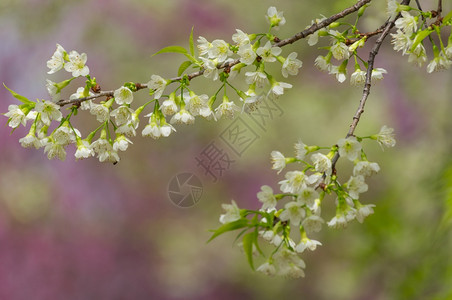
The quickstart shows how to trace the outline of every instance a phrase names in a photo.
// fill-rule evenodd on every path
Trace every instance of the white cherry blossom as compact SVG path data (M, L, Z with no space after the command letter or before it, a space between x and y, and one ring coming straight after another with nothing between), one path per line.
M69 53L68 59L69 57L69 62L65 63L64 67L66 71L71 72L73 77L86 76L89 74L89 70L88 66L85 65L87 60L87 55L84 53L80 54L76 51L74 50Z

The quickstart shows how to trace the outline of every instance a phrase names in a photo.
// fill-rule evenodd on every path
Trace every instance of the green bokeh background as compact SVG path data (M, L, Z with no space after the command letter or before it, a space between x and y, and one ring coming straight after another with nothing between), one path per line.
M451 122L452 100L452 71L431 74L408 64L406 58L393 51L387 39L376 60L376 66L389 70L384 80L373 86L365 112L356 132L358 136L374 134L385 124L396 129L397 147L382 151L377 143L363 142L368 158L381 164L381 172L370 180L368 193L363 195L362 202L376 204L375 213L362 224L352 223L344 230L324 229L316 238L324 244L314 252L305 254L306 278L297 280L266 277L249 269L244 255L234 243L234 233L207 243L209 230L217 227L222 204L234 199L241 207L258 208L256 194L264 183L276 188L283 175L272 172L269 154L274 149L290 155L297 140L302 139L306 144L331 145L345 135L360 98L361 89L337 82L334 77L318 71L313 64L315 57L323 51L302 41L283 48L283 55L295 50L304 64L299 75L285 80L295 86L277 101L284 113L258 132L260 137L215 184L196 165L195 157L231 123L227 119L214 123L199 119L194 126L177 127L177 133L159 141L137 137L118 165L101 164L94 159L75 162L70 149L66 162L48 161L42 151L21 148L17 140L26 134L26 129L20 128L11 135L3 117L0 122L0 281L0 299L383 299L452 299L452 242L451 231L452 199ZM315 18L332 15L355 1L269 1L183 0L109 1L1 0L0 7L0 80L14 90L32 99L46 97L45 79L62 80L66 74L47 75L46 63L58 42L66 49L87 53L90 70L104 90L111 90L128 81L147 82L152 74L173 77L184 58L173 54L151 55L163 47L174 44L187 46L190 29L210 40L221 38L228 41L237 27L249 33L266 31L268 26L264 17L269 5L284 11L287 22L276 34L282 39L304 29ZM200 202L192 208L182 209L171 203L167 196L167 184L175 174L188 171L200 175L204 189ZM371 31L384 22L385 1L374 1L361 25L361 31ZM217 84L199 77L191 85L197 93L212 91ZM85 136L96 124L91 115L81 116L77 125ZM0 108L3 113L15 101L4 88L0 93ZM347 162L339 161L338 169L345 174L351 170ZM333 199L329 200L324 211L333 217ZM139 92L135 98L140 104L147 100L146 92ZM433 1L422 2L426 9L435 9ZM444 3L444 12L451 9L450 3Z

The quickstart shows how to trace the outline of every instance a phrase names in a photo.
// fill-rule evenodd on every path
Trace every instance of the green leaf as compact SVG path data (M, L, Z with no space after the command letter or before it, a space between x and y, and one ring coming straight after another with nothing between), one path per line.
M195 55L194 52L194 48L193 33L194 25L191 30L191 32L189 40L189 47L191 55L193 56Z
M209 242L218 236L226 232L231 231L242 228L248 226L248 220L246 219L240 219L238 220L233 222L227 223L219 227L218 229L212 231L214 232L210 239L206 242Z
M256 238L256 231L254 231L245 235L244 236L242 242L243 240L243 248L246 255L251 268L254 270L253 257L253 245Z
M259 246L258 241L258 227L256 227L255 230L255 236L254 241L253 241L256 247L256 248L261 255L264 256L265 256L265 255Z
M17 99L21 102L25 104L27 104L34 103L25 97L21 95L20 95L7 87L3 82L4 87Z
M195 64L199 65L200 64L198 60L196 58L191 55L187 53L184 53L184 54L189 60Z
M191 61L184 61L180 66L178 72L178 76L181 76L183 73L192 63Z
M411 51L414 51L419 44L428 36L435 30L432 30L427 29L420 31L416 36L415 41L411 47Z
M451 18L452 20L452 9L443 19L443 23L445 23L449 21Z
M161 53L179 53L186 54L187 52L188 51L184 48L180 46L169 46L164 48L152 55L153 56L154 56Z
M246 228L242 230L236 237L233 242L234 245L237 241L245 232L249 230L249 228Z

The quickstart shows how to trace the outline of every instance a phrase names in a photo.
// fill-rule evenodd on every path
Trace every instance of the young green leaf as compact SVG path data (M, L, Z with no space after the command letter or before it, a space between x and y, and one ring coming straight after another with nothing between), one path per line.
M3 82L4 87L17 99L20 101L25 104L29 104L33 102L31 101L25 97L21 95L20 95L7 87Z
M192 63L191 61L184 61L180 66L178 72L178 76L181 76L183 73Z
M194 52L194 48L193 33L194 25L191 30L191 32L189 40L189 47L191 55L193 56L195 55Z
M414 51L419 44L429 35L435 30L423 29L425 30L420 31L416 36L415 40L412 46L411 47L411 51Z
M200 65L199 61L194 57L191 55L187 53L184 53L185 56L192 62L197 65Z
M245 232L249 230L249 228L246 228L242 230L236 237L233 242L234 245L237 241Z
M253 257L253 245L256 238L256 231L254 231L245 235L244 236L242 241L243 243L243 248L245 253L247 257L247 259L252 269L254 270Z
M160 50L151 56L154 56L161 53L179 53L186 54L187 52L188 51L184 48L180 46L169 46Z
M452 9L443 19L442 21L443 23L444 24L450 20L451 18L452 20Z
M259 246L258 241L258 227L255 228L255 233L253 243L255 244L256 248L261 255L264 256L266 255L264 253Z
M231 231L242 228L248 226L248 220L246 219L240 219L238 220L233 222L227 223L219 227L218 229L212 231L214 232L210 239L206 242L209 242L218 236L226 232Z

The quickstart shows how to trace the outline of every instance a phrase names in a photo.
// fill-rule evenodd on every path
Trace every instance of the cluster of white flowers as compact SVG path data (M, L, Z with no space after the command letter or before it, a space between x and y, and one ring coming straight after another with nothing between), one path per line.
M434 32L438 33L438 38L440 46L438 47L432 39L430 40L434 57L427 65L427 72L430 73L442 70L449 69L452 64L452 33L449 38L447 47L444 45L440 33L440 28L436 25L431 26L424 29L422 27L429 15L418 12L418 15L414 16L409 11L403 10L401 13L401 17L394 22L397 29L396 33L392 34L392 42L394 50L402 52L402 55L408 55L408 62L412 63L420 67L424 65L428 61L427 52L422 41ZM439 26L447 26L447 24L442 24ZM424 18L419 18L421 13ZM422 24L418 24L421 20Z
M82 139L80 131L71 124L71 118L77 110L78 106L73 106L70 113L65 117L61 112L60 107L56 101L61 99L60 95L62 90L76 77L85 76L89 84L85 87L79 87L75 93L71 95L69 99L78 99L94 95L89 90L96 82L89 75L89 69L86 65L87 57L85 53L80 54L76 51L66 52L62 46L57 43L57 49L47 63L49 69L48 74L52 74L64 69L72 74L72 78L56 83L48 79L46 87L53 101L43 100L31 101L10 90L23 104L9 106L9 112L5 114L9 119L9 126L16 129L21 123L25 126L27 121L33 122L27 135L19 140L23 147L43 148L49 159L57 158L63 161L66 157L66 147L73 143L76 147L75 157L80 160L97 154L100 161L119 162L118 151L125 151L131 142L119 129L129 123L133 118L135 113L130 107L133 97L132 91L126 87L122 87L115 91L113 98L101 104L96 104L91 101L82 102L80 106L81 110L89 110L103 125L89 134L87 138ZM107 130L110 118L115 118L116 138L112 139L110 134ZM101 129L100 138L93 142L94 135ZM119 106L116 110L110 111L114 100ZM59 122L55 129L51 126L53 121Z
M272 151L271 156L273 164L272 168L280 172L293 163L301 164L301 169L287 171L284 177L279 183L281 193L275 193L270 186L264 185L257 194L257 198L262 204L261 208L256 215L261 221L254 222L256 229L262 239L277 248L257 270L269 275L278 275L292 277L299 277L304 276L304 261L297 255L307 250L313 251L322 243L312 238L313 234L320 231L325 221L322 217L322 205L325 201L325 195L336 194L336 214L327 223L328 227L337 228L343 228L351 221L355 219L361 223L368 216L373 213L373 204L362 204L359 199L361 194L368 190L368 186L365 181L367 177L379 172L380 168L377 163L368 161L361 144L362 139L376 140L381 146L391 147L395 145L393 129L383 126L378 134L365 137L350 136L339 140L336 145L329 147L309 146L300 141L295 144L295 157L285 157L280 151ZM230 223L241 224L246 224L247 210L240 209L233 200L232 204L223 204L226 214L220 215L220 222L224 224ZM340 183L333 165L333 157L338 156L351 161L354 165L353 171L347 182ZM284 205L278 202L283 199L287 199ZM328 149L328 154L320 153L324 149Z
M423 44L423 40L433 33L437 33L439 42L439 46L435 45L435 41L430 38L434 56L426 67L429 73L450 68L452 64L452 33L449 38L447 46L443 43L441 35L442 27L450 27L452 24L451 20L439 23L436 19L432 20L432 26L425 26L428 19L433 19L432 13L415 10L408 6L401 5L394 0L387 0L387 15L392 21L400 12L401 16L394 22L397 29L396 33L392 34L392 43L396 51L401 51L403 55L408 55L408 61L420 67L428 61L427 52ZM308 44L312 46L317 44L320 37L326 36L331 38L331 45L327 47L328 51L327 55L319 55L315 60L316 67L323 71L326 71L335 76L338 81L342 83L347 79L347 66L352 56L354 60L354 71L349 78L352 85L361 85L365 82L367 65L358 55L357 50L365 45L368 36L357 31L355 25L343 23L332 23L331 25L320 30L308 37ZM383 74L388 73L382 68L374 68L371 73L371 80L378 80L383 79ZM341 25L347 27L342 32L332 29ZM333 58L341 63L336 65L331 62ZM416 11L417 15L412 15L410 11ZM313 21L313 23L321 22L323 19Z
M293 52L286 57L281 56L282 49L274 45L274 36L270 34L248 34L239 29L232 36L233 43L227 43L226 41L217 39L211 42L200 35L197 46L204 71L203 75L214 80L223 79L219 75L219 66L231 63L238 59L239 63L235 64L225 73L226 77L233 78L239 74L244 67L253 66L254 70L245 72L246 81L249 85L249 90L255 91L256 88L267 88L266 93L268 97L276 98L284 93L284 89L291 88L291 84L276 81L273 77L266 72L266 64L278 61L281 65L281 73L286 78L290 75L297 75L302 65L301 61L297 59L297 53ZM285 23L285 19L282 12L278 12L275 7L269 7L266 17L272 28L277 28ZM239 93L240 100L245 104L250 103L247 99L255 96L245 93ZM232 112L225 115L233 114L237 107L230 105L226 108ZM220 110L225 111L224 107Z
M66 148L70 143L76 146L75 158L82 159L97 155L100 162L119 162L118 151L125 151L132 142L129 138L135 136L140 122L140 114L150 104L154 104L154 110L146 115L150 119L141 132L143 136L156 139L168 136L175 131L174 124L193 124L197 116L215 120L222 118L234 118L238 112L254 110L265 96L274 99L284 94L285 89L292 88L291 84L278 81L267 72L267 64L280 62L282 76L297 75L302 63L297 57L297 53L293 52L286 57L281 56L282 49L275 45L275 37L270 34L248 34L238 29L232 36L233 43L218 39L211 42L200 36L198 40L199 60L194 57L193 36L190 37L191 49L191 63L195 68L199 68L205 77L221 81L221 88L212 96L196 93L189 88L187 79L183 76L181 80L170 80L154 74L147 84L136 84L129 82L113 91L104 101L96 101L99 90L95 78L90 76L85 53L80 54L75 50L68 52L58 43L54 53L47 63L49 69L48 74L53 74L63 69L72 74L71 78L58 83L48 79L46 86L51 99L34 102L11 91L24 104L10 106L6 115L10 127L15 128L21 124L26 126L27 121L33 121L30 131L20 142L25 147L44 148L49 158L58 158L62 160L66 159ZM79 109L88 111L101 125L85 137L72 125L71 118L77 114ZM61 93L76 77L86 76L86 85L78 88L69 98L73 104L70 113L64 117L60 110ZM270 29L277 28L285 23L284 15L274 7L269 7L266 18L270 25ZM153 99L135 109L131 106L134 101L134 91L148 87ZM229 81L239 74L246 67L254 68L243 74L249 89L245 92L233 87ZM242 109L226 92L230 87L237 96L237 100L242 101ZM174 91L164 94L168 85L175 82L179 84ZM64 132L65 138L55 138ZM57 126L52 126L52 121L59 122ZM224 93L222 97L217 95L223 89ZM226 66L232 62L231 67Z
M50 69L47 74L51 74L55 73L63 68L68 72L72 73L72 77L87 76L89 73L89 69L87 65L86 67L87 55L84 53L80 54L74 50L68 53L64 49L61 45L57 44L57 48L50 60L47 61L47 67Z
M57 101L61 99L60 95L62 90L76 77L84 75L87 79L87 86L79 87L75 93L70 96L69 100L75 100L96 95L89 90L97 85L95 79L90 77L88 68L85 64L87 60L87 55L76 51L66 52L62 46L57 43L57 49L47 64L50 69L48 73L52 74L62 69L72 73L73 78L56 83L48 79L46 86L52 100L38 100L34 102L27 99L10 90L23 104L19 105L9 105L9 111L4 115L9 118L8 123L11 128L16 128L21 124L26 127L27 121L33 121L29 133L19 141L23 147L43 148L49 159L57 158L63 161L66 157L66 147L71 144L76 145L75 159L82 159L97 155L99 161L116 163L120 160L118 152L125 151L132 142L128 137L134 137L139 124L139 116L147 104L141 106L135 110L130 107L134 99L133 93L136 89L135 85L129 83L115 90L112 97L99 103L95 103L91 100L83 101L72 107L71 111L67 116L63 116ZM150 114L149 125L143 129L143 136L149 136L154 138L167 137L175 129L165 121L165 116L157 109L155 112ZM84 139L78 129L74 128L71 122L71 118L78 109L89 111L101 124L97 129L93 131ZM155 95L162 94L167 82L160 77L152 76L148 86L152 86ZM51 128L52 121L61 122L55 128ZM100 137L93 142L95 135L100 131ZM113 129L109 127L111 122Z
M354 67L354 71L350 77L350 84L357 86L364 84L366 77L366 73L367 65L361 66L358 58L357 49L364 46L367 38L357 34L347 34L350 30L346 30L342 33L334 29L339 25L336 22L318 31L308 37L308 44L311 46L317 45L320 37L326 36L331 38L330 42L331 46L326 47L330 51L325 55L319 55L315 60L315 66L322 71L326 71L330 74L335 76L339 83L343 83L347 78L347 67L351 57L353 57L355 62ZM372 70L371 77L372 80L379 80L383 79L383 74L388 72L382 68L376 68ZM333 58L341 64L338 65L333 64L332 60ZM312 23L318 23L324 20L324 18L313 21ZM350 44L350 40L355 42ZM355 32L353 29L351 32Z
M437 42L434 38L429 38L432 47L433 57L427 65L427 71L430 73L441 70L449 69L452 64L452 33L449 37L447 44L443 43L441 34L443 27L451 27L452 23L450 19L438 19L431 11L424 12L417 10L405 5L401 5L394 0L387 0L387 15L392 21L400 13L402 16L395 21L396 33L391 34L394 50L402 52L402 55L408 55L408 61L420 67L429 61L423 41L433 33L437 33ZM366 74L360 65L356 50L365 44L367 36L360 34L355 34L356 31L353 25L344 25L350 27L341 33L331 28L339 25L334 23L328 27L318 31L309 37L308 41L309 45L316 45L319 36L330 36L332 40L328 54L324 56L318 56L315 61L315 64L320 70L327 71L331 74L335 75L339 82L345 81L347 77L347 66L349 58L353 55L355 63L354 71L349 78L352 85L359 85L365 82ZM381 68L377 68L372 71L372 79L383 79L383 74L387 72ZM343 62L337 66L331 63L332 58ZM317 23L322 20L316 20Z
M54 82L48 79L46 80L47 82L46 87L49 94L53 101L57 101L61 99L61 93L62 89L66 87L74 78L81 76L89 76L89 69L86 64L87 60L87 56L85 53L79 54L77 51L73 50L67 53L61 45L57 44L57 48L50 60L47 61L47 66L49 69L48 74L53 74L60 70L64 68L67 72L71 73L73 78L64 81L59 83Z
M197 115L212 120L223 118L233 118L240 112L255 110L264 97L276 99L293 85L279 81L268 72L269 64L280 63L282 76L297 75L302 65L295 52L282 56L282 50L276 43L280 40L270 33L272 29L277 29L286 23L283 13L270 6L265 17L271 26L267 34L248 34L238 28L233 35L231 43L218 39L210 41L200 35L197 46L199 57L195 59L193 35L190 36L190 55L186 51L189 65L182 65L181 79L166 79L158 75L152 75L148 83L139 85L129 82L113 91L104 101L94 101L99 98L96 79L90 76L86 54L73 50L68 52L58 43L55 52L47 62L50 75L64 69L73 77L58 83L47 78L46 87L51 99L33 102L11 91L16 98L22 101L22 105L10 105L6 115L10 127L26 126L28 120L33 122L29 132L20 142L25 147L44 148L49 158L65 159L67 146L72 143L78 147L74 157L81 159L97 155L100 161L118 162L119 158L118 151L125 151L132 142L128 139L135 136L140 122L140 115L149 104L153 104L153 111L145 115L149 120L140 133L144 136L156 139L168 136L176 130L172 125L181 124L193 124ZM321 37L328 37L331 41L326 55L316 57L315 66L336 76L339 83L347 80L347 64L354 57L355 66L350 78L350 84L359 85L365 83L367 64L358 58L357 49L365 44L368 36L359 33L355 25L335 22L315 32L308 37L308 45L316 45ZM419 36L424 38L441 28L432 26L424 29L418 23L421 17L410 15L411 8L390 0L388 4L388 15L394 16L401 12L402 17L395 22L398 31L393 35L394 48L409 56L409 60L421 66L427 60L426 51ZM207 78L221 81L218 91L212 96L195 92L188 87L190 78L184 71L191 66ZM441 48L433 46L434 57L427 67L429 72L447 68L452 64L452 34L446 48L439 37ZM71 119L79 110L86 110L102 124L85 138L72 124ZM69 114L64 117L60 110L61 93L76 77L86 76L86 85L78 88L69 98L73 105ZM132 108L135 91L148 87L153 99L136 108ZM233 86L230 81L241 73L245 76L243 81L248 85L247 91L243 91ZM328 166L320 155L314 154L316 168L328 172ZM376 67L371 74L372 80L382 79L386 71ZM275 155L280 171L287 162ZM175 89L165 94L165 89L171 83L177 83ZM66 133L67 139L55 139L55 134ZM335 29L339 26L350 26L341 32ZM311 22L316 25L326 19L322 18ZM98 144L93 142L95 135L100 135ZM237 95L235 99L226 91L232 89L232 95ZM51 122L59 122L55 129ZM452 21L448 20L443 26L448 26ZM340 64L332 64L333 58Z
M331 45L328 52L325 56L321 55L317 56L314 63L317 68L322 71L325 71L332 75L335 75L337 80L341 83L347 79L347 66L350 60L350 57L353 56L355 60L354 72L350 76L350 84L357 86L362 85L366 79L366 73L364 70L368 67L363 68L358 61L357 56L357 48L363 46L366 41L366 38L362 38L358 35L354 36L345 36L336 30L327 28L317 31L315 35L311 35L312 38L308 39L308 44L312 46L317 44L319 36L331 36ZM376 68L372 70L371 79L374 80L379 80L383 79L383 74L387 73L385 69L381 68ZM349 46L345 43L353 38L358 40ZM332 61L333 58L342 63L338 65L334 65Z
M420 67L428 61L427 53L422 40L435 31L434 29L422 29L418 24L419 20L419 16L413 16L407 11L401 11L402 17L395 22L397 29L397 33L391 34L392 38L392 43L394 46L394 50L402 52L402 55L408 55L408 62L415 64ZM452 34L448 41L448 45L445 47L439 34L440 47L436 46L432 39L431 41L434 57L427 66L427 72L430 73L442 70L449 69L452 64Z

